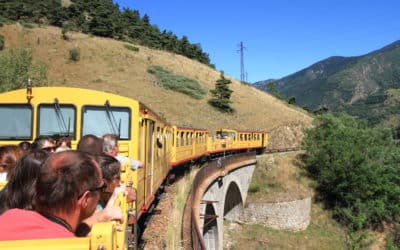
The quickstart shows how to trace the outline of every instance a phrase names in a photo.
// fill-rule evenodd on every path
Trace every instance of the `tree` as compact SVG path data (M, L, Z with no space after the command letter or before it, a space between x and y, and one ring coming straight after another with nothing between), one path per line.
M284 98L281 93L277 90L277 87L275 83L273 82L269 82L267 85L268 90L267 90L270 94L279 99L283 100Z
M224 73L221 71L220 79L217 80L215 85L215 89L214 90L210 90L211 93L214 98L213 98L209 100L209 104L217 108L221 111L229 113L233 113L234 109L230 106L231 101L230 100L231 95L233 91L229 89L229 84L231 84L231 80L227 79L224 77Z
M0 92L21 88L25 82L26 83L30 78L35 86L41 86L47 84L47 68L45 64L41 62L35 61L32 59L32 55L29 49L25 48L21 48L17 49L13 49L9 51L2 52L0 55L0 65L2 66L2 70L0 70Z
M380 127L372 128L367 127L365 123L347 115L336 117L328 113L316 117L314 128L307 130L303 146L306 152L304 159L304 166L311 177L315 179L317 184L318 198L331 208L336 219L347 226L352 230L358 230L363 228L377 226L385 221L394 222L399 221L400 205L400 168L398 164L400 160L400 149L396 146L392 130Z

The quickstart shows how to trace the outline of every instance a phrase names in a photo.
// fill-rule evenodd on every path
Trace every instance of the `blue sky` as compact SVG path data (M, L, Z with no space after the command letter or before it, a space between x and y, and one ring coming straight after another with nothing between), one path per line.
M191 43L200 43L204 52L208 53L211 61L215 65L217 70L223 70L225 74L240 80L240 60L239 45L242 41L245 47L244 54L244 66L248 83L272 78L277 79L296 72L330 56L355 56L362 55L387 45L400 39L400 0L245 0L195 0L114 0L119 6L137 10L141 15L148 14L151 24L157 25L162 30L171 31L180 38L185 35Z

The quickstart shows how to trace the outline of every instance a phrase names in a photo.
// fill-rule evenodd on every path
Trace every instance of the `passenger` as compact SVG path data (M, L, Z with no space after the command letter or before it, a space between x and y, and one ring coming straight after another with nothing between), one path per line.
M40 149L45 150L51 153L54 153L56 149L55 141L50 137L46 136L43 136L36 138L32 144L31 147L32 150L38 150Z
M80 151L92 154L93 155L100 155L103 151L103 140L100 138L94 135L90 134L84 136L79 140L77 148Z
M18 144L18 145L24 152L28 152L29 151L31 147L31 143L27 141L23 141Z
M93 224L97 222L116 221L123 222L123 216L122 211L120 207L114 205L116 198L117 200L119 192L123 192L131 201L135 199L135 193L128 191L124 185L120 185L120 164L118 160L111 156L104 154L95 157L101 168L104 182L106 183L107 187L100 195L100 199L95 213L84 221L84 225L80 225L76 233L80 236L86 236Z
M105 192L103 192L100 199L98 208L102 209L104 207L109 203L110 197L117 195L120 192L124 192L127 197L127 201L130 202L134 201L136 198L136 193L125 187L125 185L121 185L121 165L119 161L115 158L107 154L103 154L99 156L98 155L97 160L102 170L103 179L107 185ZM113 201L115 200L115 196L114 199L111 199Z
M56 145L56 152L60 152L64 151L71 150L71 139L68 137L61 137L57 140Z
M24 152L21 148L15 145L8 145L4 146L0 146L0 182L7 181L14 171L15 165L16 167L17 162Z
M100 192L105 189L105 184L102 178L101 170L97 162L86 153L72 150L53 154L42 165L41 172L36 184L35 211L24 210L20 209L9 209L0 216L0 240L14 240L33 239L74 237L74 233L78 225L85 219L92 215L95 210L100 197Z
M58 147L65 146L71 148L71 139L68 137L61 137L57 140L56 145Z
M0 194L0 214L9 209L14 208L18 208L32 210L34 207L35 183L40 174L41 164L48 158L49 154L47 151L41 150L29 151L26 155L23 155L16 165L14 173L10 177L8 182Z
M116 135L112 134L106 134L102 136L103 140L103 152L114 157L123 165L126 164L133 170L135 170L138 168L142 168L144 165L142 161L130 159L129 157L118 155L119 151L118 142L118 138Z

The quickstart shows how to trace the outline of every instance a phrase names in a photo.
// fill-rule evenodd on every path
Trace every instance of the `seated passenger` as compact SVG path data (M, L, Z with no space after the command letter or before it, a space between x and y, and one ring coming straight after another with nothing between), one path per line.
M97 156L97 160L101 168L103 176L103 179L107 186L105 190L100 195L100 199L95 213L84 221L84 224L79 226L77 234L80 236L86 236L93 224L97 222L116 221L123 222L123 217L121 208L114 204L117 198L119 193L124 193L127 197L128 201L133 201L136 197L135 193L130 189L120 184L120 164L118 160L111 156L104 154Z
M124 192L127 197L127 201L130 202L134 201L136 199L136 195L132 189L128 188L124 185L121 185L121 175L120 177L121 172L120 168L121 166L120 162L115 158L107 154L103 154L99 156L98 155L97 160L102 170L103 179L107 185L106 191L101 194L100 202L99 200L100 209L106 206L111 200L113 204L119 192Z
M116 135L110 134L106 134L102 136L103 140L103 152L114 157L122 164L127 164L133 170L135 170L144 166L143 162L136 160L131 159L128 157L120 155L118 155L119 151L118 142L118 138Z
M20 209L9 209L0 216L0 240L11 240L34 239L75 237L74 233L78 225L85 219L92 215L95 210L100 197L100 193L105 188L105 184L102 179L101 169L96 161L86 153L72 150L53 154L42 165L41 172L36 184L35 211L24 210Z
M63 137L59 138L56 142L56 152L60 152L64 151L71 150L71 139L68 137Z
M31 147L31 143L27 141L23 141L18 144L18 145L24 152L28 152L29 151Z
M41 136L41 137L36 138L32 144L31 147L32 150L38 150L40 149L45 150L51 153L54 153L56 149L55 141L50 137L45 136Z
M0 214L9 209L14 208L18 208L32 210L34 207L35 183L40 174L41 164L48 158L49 154L47 151L41 150L29 151L26 155L21 157L16 166L14 172L10 177L8 182L0 194Z
M22 149L15 145L7 145L5 146L1 146L0 149L0 182L7 181L10 177L14 171L15 165L16 167L17 162L24 152Z

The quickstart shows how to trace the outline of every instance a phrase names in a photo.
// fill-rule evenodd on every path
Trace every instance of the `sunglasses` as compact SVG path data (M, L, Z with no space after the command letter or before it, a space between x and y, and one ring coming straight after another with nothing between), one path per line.
M53 146L54 147L46 147L41 149L44 150L48 152L54 152L55 151L57 147Z
M102 186L98 187L93 187L88 190L88 191L93 192L99 191L101 192L105 192L106 188L107 188L107 184L104 182Z

